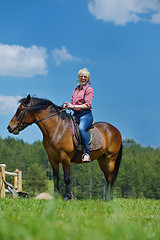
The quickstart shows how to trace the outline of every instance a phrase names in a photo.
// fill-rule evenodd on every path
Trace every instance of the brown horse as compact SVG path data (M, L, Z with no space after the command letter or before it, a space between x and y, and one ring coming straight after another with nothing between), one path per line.
M20 104L14 116L10 122L7 128L10 133L17 134L28 126L34 123L38 125L43 134L43 144L46 151L48 155L49 160L53 169L54 189L55 196L59 193L59 164L61 163L63 167L64 175L64 179L66 186L66 192L65 199L67 200L71 199L70 184L70 167L71 159L75 156L76 148L73 142L72 134L71 119L70 114L66 113L63 108L58 106L54 104L50 101L46 99L35 98L28 95L27 97L20 100ZM122 140L120 132L115 127L108 123L102 122L98 122L93 126L98 129L101 134L103 138L103 143L101 148L97 150L90 152L90 156L92 161L97 159L100 167L107 181L108 190L107 193L107 199L111 198L112 194L112 187L116 179L120 164L122 155ZM81 156L82 158L82 154L79 154L73 163L82 163Z

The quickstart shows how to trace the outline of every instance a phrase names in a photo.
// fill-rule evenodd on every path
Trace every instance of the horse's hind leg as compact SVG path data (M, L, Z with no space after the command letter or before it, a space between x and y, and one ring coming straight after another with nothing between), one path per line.
M114 183L113 176L115 168L115 161L117 157L117 154L116 156L108 155L108 157L106 154L102 155L99 159L98 157L98 161L100 168L104 174L105 178L107 182L107 193L106 200L110 200L113 199L112 187Z

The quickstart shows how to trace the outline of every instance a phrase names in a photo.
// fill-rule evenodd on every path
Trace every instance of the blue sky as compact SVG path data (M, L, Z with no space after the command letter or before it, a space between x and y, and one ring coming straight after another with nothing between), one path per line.
M95 94L93 102L93 112L95 121L105 121L110 123L117 127L121 132L123 138L132 138L144 146L160 147L160 113L159 109L160 69L160 1L156 0L77 0L0 0L0 6L0 117L1 121L0 128L0 135L3 139L8 136L16 137L8 133L6 128L18 105L18 99L25 97L28 93L41 98L48 98L56 104L60 105L65 101L70 101L72 92L76 85L77 76L78 70L84 67L88 68L91 74L91 81ZM17 136L27 142L32 143L36 140L42 140L42 135L39 129L36 125L31 125Z

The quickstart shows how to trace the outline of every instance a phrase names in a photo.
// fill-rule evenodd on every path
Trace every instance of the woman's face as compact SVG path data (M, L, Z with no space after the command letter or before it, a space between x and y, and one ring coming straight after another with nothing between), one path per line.
M79 81L81 85L81 86L85 86L86 85L88 81L88 77L82 74L79 76Z

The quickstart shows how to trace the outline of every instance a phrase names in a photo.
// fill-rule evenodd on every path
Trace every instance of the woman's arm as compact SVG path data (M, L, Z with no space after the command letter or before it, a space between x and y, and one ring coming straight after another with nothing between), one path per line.
M94 94L94 92L92 88L90 87L89 87L86 92L85 99L85 103L79 104L74 105L73 102L73 98L75 90L74 90L71 98L71 102L69 102L71 103L65 102L63 106L64 108L73 109L71 110L77 109L84 110L91 109L92 102Z
M90 108L85 104L77 105L75 105L71 104L71 103L66 102L64 103L66 107L66 108L74 110L75 109L83 109L81 110L85 109L83 110L88 109Z

